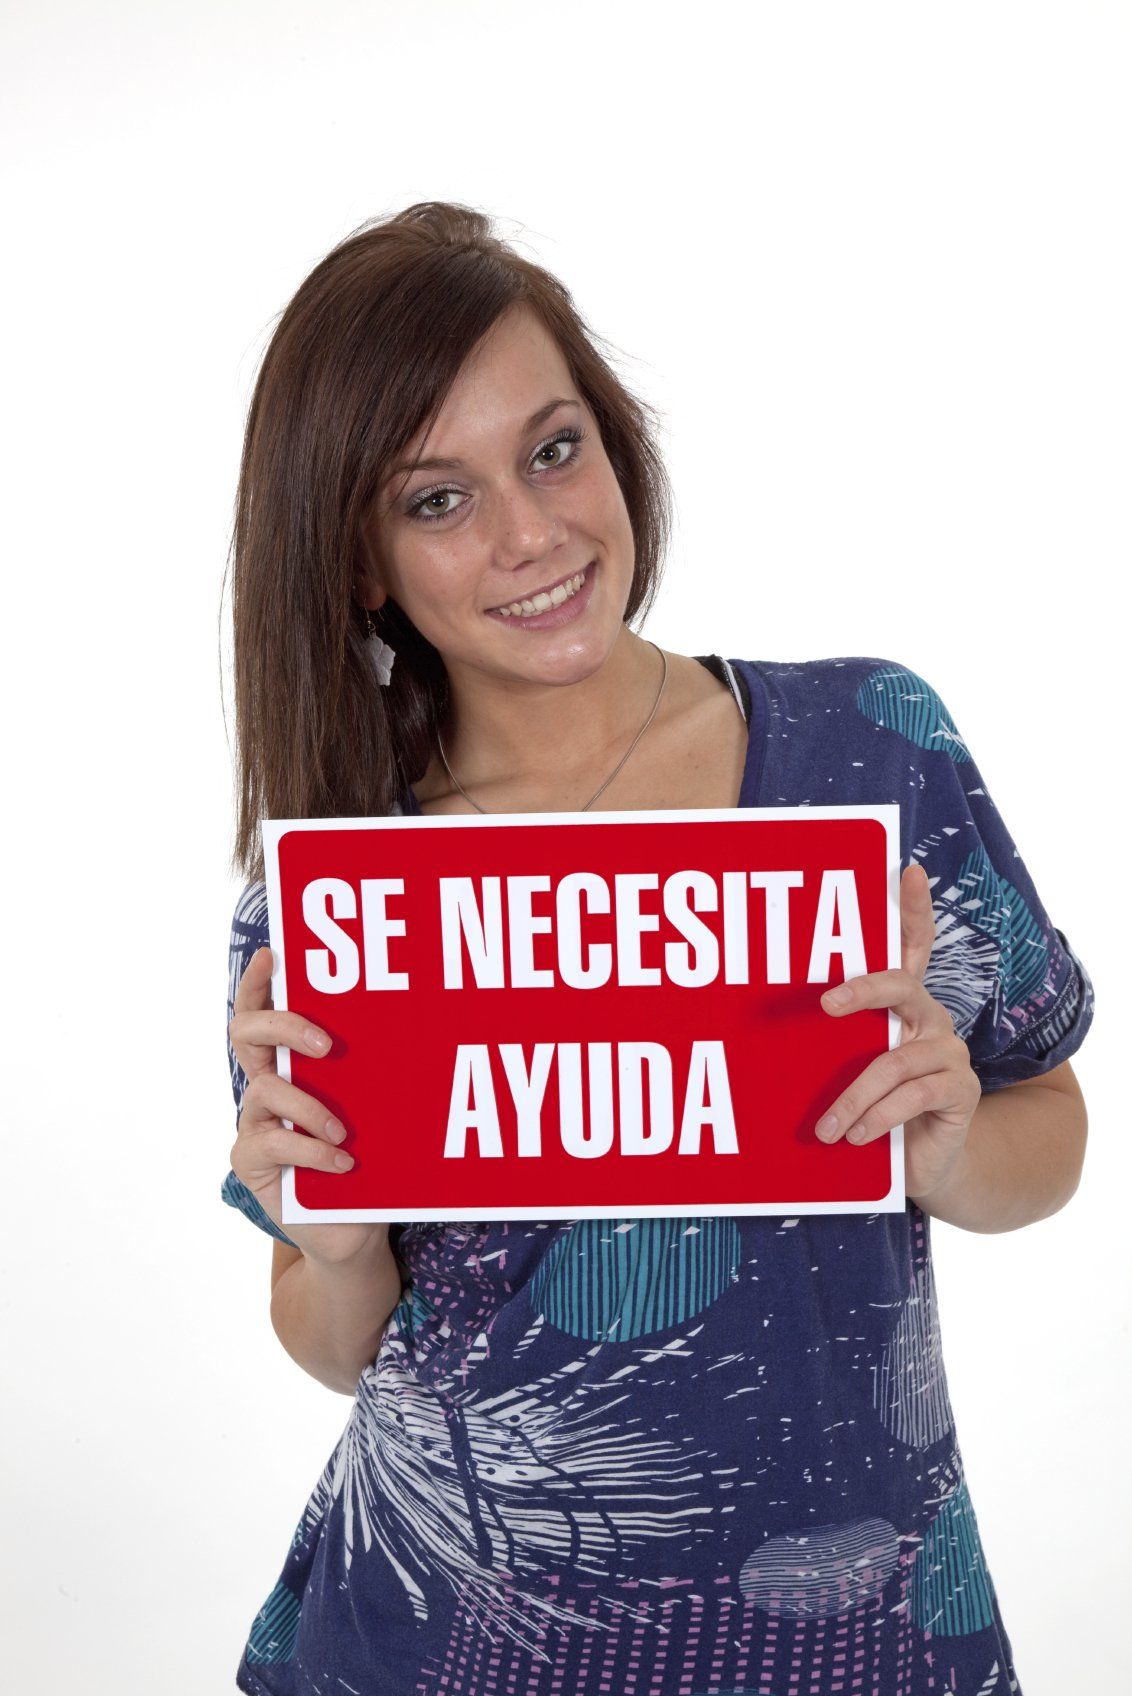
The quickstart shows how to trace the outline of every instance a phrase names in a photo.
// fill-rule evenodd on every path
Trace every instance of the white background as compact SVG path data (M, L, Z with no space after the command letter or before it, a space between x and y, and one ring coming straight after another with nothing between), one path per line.
M898 660L927 676L952 711L1052 916L1091 970L1099 1011L1075 1066L1090 1106L1091 1146L1078 1196L1053 1219L1001 1236L933 1228L946 1360L972 1495L1026 1696L1117 1690L1128 1665L1122 1625L1129 1576L1127 1106L1114 1044L1125 987L1127 622L1116 610L1129 568L1131 14L1120 4L683 4L251 3L8 3L3 18L4 529L8 1202L4 1214L4 1665L12 1687L42 1696L222 1693L349 1407L290 1361L268 1322L270 1241L219 1200L235 1126L224 1052L232 786L221 691L222 587L244 411L274 317L322 254L363 220L430 197L469 201L568 284L587 319L623 353L620 375L663 410L680 529L648 635L669 648L772 660L858 654Z

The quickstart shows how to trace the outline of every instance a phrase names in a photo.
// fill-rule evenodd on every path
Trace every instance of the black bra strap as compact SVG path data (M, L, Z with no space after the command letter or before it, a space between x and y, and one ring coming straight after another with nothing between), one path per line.
M745 677L720 656L712 654L693 656L702 664L726 687L734 694L746 722L750 723L751 710L750 691Z

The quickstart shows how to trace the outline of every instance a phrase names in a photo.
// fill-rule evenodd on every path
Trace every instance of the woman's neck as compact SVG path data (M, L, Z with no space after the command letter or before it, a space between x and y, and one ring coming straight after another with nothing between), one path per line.
M455 666L449 670L452 706L443 746L451 770L485 808L503 804L508 794L539 786L551 769L564 793L589 785L591 792L609 774L651 712L661 685L663 666L658 649L623 625L605 662L589 676L567 686L499 679L469 667ZM418 797L434 799L453 785L437 756L417 789Z

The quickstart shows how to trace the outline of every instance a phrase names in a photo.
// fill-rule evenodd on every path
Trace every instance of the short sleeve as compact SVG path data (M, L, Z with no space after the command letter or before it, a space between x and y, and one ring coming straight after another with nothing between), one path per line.
M234 1012L236 990L247 964L258 948L269 945L266 884L261 881L247 886L240 895L232 920L229 954L226 1030ZM269 1235L292 1246L297 1246L273 1221L252 1193L230 1169L221 1187L221 1199ZM237 1119L242 1106L247 1078L236 1057L230 1038L226 1037L230 1075Z
M1018 848L994 802L969 747L938 692L915 672L879 661L859 686L857 706L876 723L906 740L910 827L904 863L921 862L929 877L937 935L924 981L929 992L947 1007L985 1092L1042 1076L1078 1051L1092 1022L1095 998L1089 973L1063 931L1054 925Z

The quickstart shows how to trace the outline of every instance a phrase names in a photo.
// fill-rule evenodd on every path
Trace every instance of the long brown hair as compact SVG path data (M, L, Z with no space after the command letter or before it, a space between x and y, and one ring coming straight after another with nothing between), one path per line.
M243 441L231 548L237 829L229 868L255 881L263 877L260 818L384 815L425 769L448 708L447 674L440 655L390 598L373 617L379 634L397 653L390 686L377 686L365 655L366 614L355 596L362 527L389 468L421 427L430 428L468 354L507 308L526 303L555 338L578 390L591 410L627 506L636 560L625 620L647 613L658 585L671 526L671 490L654 436L657 414L619 382L561 282L498 239L487 216L462 204L422 201L385 220L369 220L332 249L308 275L280 315L257 375Z

